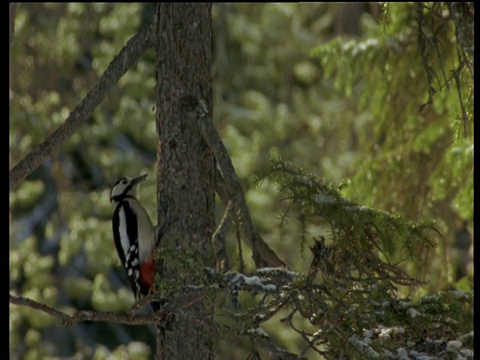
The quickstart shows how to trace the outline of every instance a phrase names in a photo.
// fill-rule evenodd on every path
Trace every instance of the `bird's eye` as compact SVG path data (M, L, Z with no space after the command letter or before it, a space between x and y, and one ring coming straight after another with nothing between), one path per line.
M126 180L125 179L121 181L122 184L126 184Z

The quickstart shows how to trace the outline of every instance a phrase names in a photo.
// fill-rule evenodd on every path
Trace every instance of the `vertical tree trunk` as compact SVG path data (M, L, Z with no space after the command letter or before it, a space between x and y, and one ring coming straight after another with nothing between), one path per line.
M213 303L195 297L186 285L200 285L201 272L204 266L213 266L210 240L215 227L214 210L215 203L214 190L215 159L198 131L195 116L185 104L188 98L203 98L211 114L212 109L211 68L212 35L211 30L211 4L158 4L156 40L157 62L157 105L156 122L159 141L157 146L158 172L157 194L158 218L161 229L159 248L163 265L157 271L161 277L160 288L167 301L166 308L171 307L174 316L165 329L161 355L165 359L214 359L213 347L214 337L212 322Z

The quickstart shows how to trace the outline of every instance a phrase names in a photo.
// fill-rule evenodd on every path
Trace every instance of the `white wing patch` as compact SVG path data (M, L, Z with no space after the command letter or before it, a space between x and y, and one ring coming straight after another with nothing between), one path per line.
M127 225L125 211L123 207L121 207L119 211L119 232L121 243L123 249L123 253L128 255L128 251L130 246L129 239L127 231Z
M138 248L139 253L138 253L141 264L146 260L151 258L152 254L152 250L154 246L155 242L155 233L150 217L146 211L136 199L132 198L127 200L128 201L133 212L136 214L138 223Z

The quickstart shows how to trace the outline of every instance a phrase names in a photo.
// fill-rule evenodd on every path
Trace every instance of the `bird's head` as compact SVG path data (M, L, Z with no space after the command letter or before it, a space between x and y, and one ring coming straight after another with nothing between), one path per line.
M127 196L131 196L135 197L137 188L140 183L146 179L147 174L145 174L135 178L131 178L123 177L117 180L111 189L110 196L110 202L117 202Z

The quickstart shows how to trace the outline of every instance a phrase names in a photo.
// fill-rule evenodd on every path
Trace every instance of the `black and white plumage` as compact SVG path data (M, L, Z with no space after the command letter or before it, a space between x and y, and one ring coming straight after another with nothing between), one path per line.
M134 178L129 178L123 177L116 181L111 190L110 197L111 202L115 204L112 221L112 226L115 245L118 255L126 272L136 299L149 294L152 290L154 283L155 264L154 263L154 252L156 243L155 238L155 231L150 218L148 214L136 197L137 188L140 183L146 179L147 174ZM159 308L159 302L151 302L152 307L156 312Z

